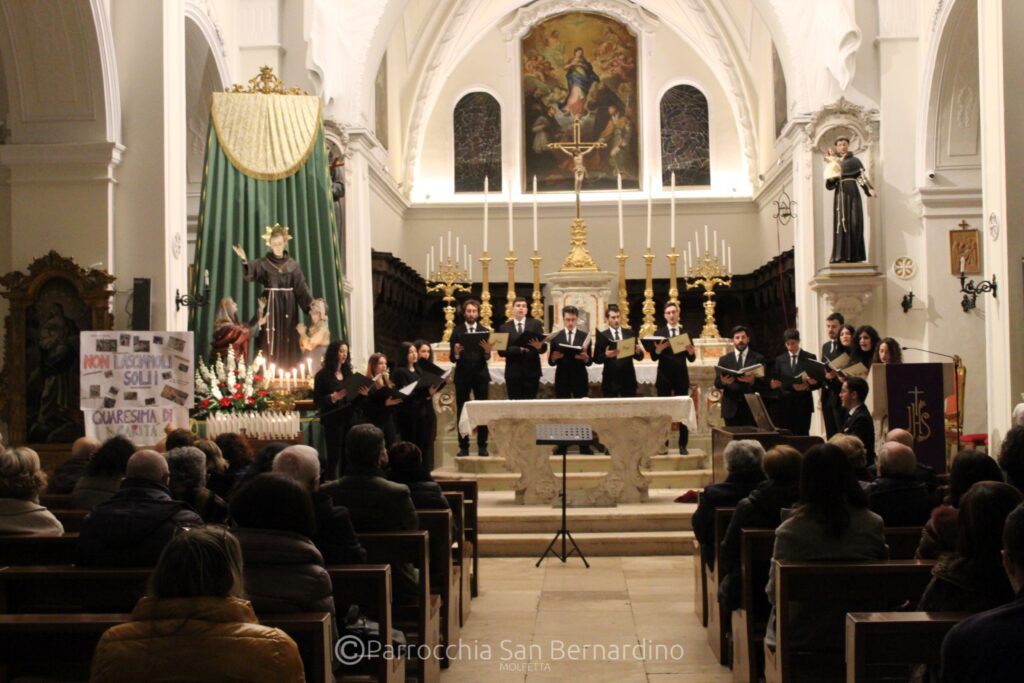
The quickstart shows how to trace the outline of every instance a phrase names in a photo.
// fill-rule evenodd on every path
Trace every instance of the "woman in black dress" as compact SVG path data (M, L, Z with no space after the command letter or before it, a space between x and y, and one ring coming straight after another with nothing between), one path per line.
M422 453L423 467L429 474L433 469L433 421L434 413L432 401L436 388L416 388L397 408L398 426L401 439L416 445ZM418 348L414 343L403 342L400 347L401 366L396 368L393 374L395 385L400 389L419 381L422 376L422 371L418 364L420 356Z
M880 343L880 335L872 325L863 325L856 330L855 335L856 344L854 352L852 356L855 360L861 362L865 367L870 368L874 361L877 354L877 350Z
M369 388L369 392L362 404L363 420L380 428L385 435L385 445L389 446L398 441L398 433L395 417L395 408L403 401L393 396L391 391L395 388L389 375L387 357L382 353L375 353L370 356L366 376L373 380L375 386Z
M358 396L348 397L348 390L342 387L344 381L350 377L353 372L349 355L349 346L343 341L333 341L325 352L323 368L314 376L313 400L319 410L321 425L324 431L327 452L322 477L325 481L336 479L345 471L344 445L345 437L352 424L356 401L362 397ZM362 396L367 396L368 389L359 391Z

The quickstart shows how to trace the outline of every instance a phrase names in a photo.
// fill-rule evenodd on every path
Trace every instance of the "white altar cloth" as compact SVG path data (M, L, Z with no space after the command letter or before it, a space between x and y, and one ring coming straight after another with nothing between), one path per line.
M536 424L555 423L586 424L591 426L602 444L608 447L610 458L609 472L593 488L568 490L567 500L570 505L587 506L607 506L622 502L643 502L647 500L650 481L640 470L650 466L650 456L664 446L674 422L681 422L694 430L697 426L693 402L688 396L620 399L564 399L517 401L470 401L465 404L459 426L461 434L468 434L476 427L488 425L493 452L504 457L506 470L520 473L521 477L516 484L516 501L521 504L549 504L557 499L561 487L553 472L550 460L552 446L538 446L535 442Z
M634 362L635 370L638 384L655 384L657 372L657 363L650 361ZM491 379L494 384L505 384L505 363L493 363L488 366ZM601 384L604 365L595 363L587 367L589 384ZM542 373L541 382L545 384L553 384L556 368L547 364L546 359L542 357Z

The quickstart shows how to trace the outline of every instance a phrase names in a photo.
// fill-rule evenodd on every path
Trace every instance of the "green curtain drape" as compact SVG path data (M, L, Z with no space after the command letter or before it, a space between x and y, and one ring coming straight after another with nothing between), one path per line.
M238 303L240 320L247 321L256 313L260 285L244 282L240 260L231 245L241 244L250 258L260 258L268 249L262 238L265 227L277 223L288 226L293 239L288 243L288 252L301 266L313 296L326 299L332 340L347 338L347 324L343 303L341 268L327 156L322 125L318 129L315 147L307 160L294 174L279 180L260 180L247 176L234 167L224 152L211 120L208 137L200 206L197 243L192 275L192 295L202 292L205 271L209 271L211 300L204 308L191 308L189 328L195 333L196 356L209 357L217 301L228 295Z

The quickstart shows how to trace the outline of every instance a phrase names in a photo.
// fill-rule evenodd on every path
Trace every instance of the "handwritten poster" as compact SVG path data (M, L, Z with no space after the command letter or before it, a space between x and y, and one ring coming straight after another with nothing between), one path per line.
M179 427L188 427L188 411L194 402L193 338L191 332L133 331L92 331L81 333L80 372L81 407L84 413L87 435L101 440L117 434L126 436L141 446L152 444L163 438L165 427L169 424Z

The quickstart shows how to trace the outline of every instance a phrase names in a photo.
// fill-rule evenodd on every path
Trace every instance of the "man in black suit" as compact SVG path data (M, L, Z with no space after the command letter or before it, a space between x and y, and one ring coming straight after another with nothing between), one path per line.
M562 309L564 327L552 341L548 359L549 365L556 367L555 378L555 392L557 398L583 398L588 396L589 384L587 368L592 362L587 332L577 328L578 309L570 304ZM583 347L578 351L568 350L564 347Z
M658 396L689 396L690 386L687 363L696 361L695 349L692 344L686 347L685 353L675 354L668 340L684 332L679 321L680 310L676 303L668 301L663 310L666 324L656 330L655 335L665 337L665 340L656 344L651 353L651 358L658 363L655 387ZM688 427L683 423L679 423L679 435L678 446L680 454L688 454Z
M470 298L463 305L464 322L455 327L450 338L450 357L455 365L455 383L457 412L456 424L461 416L464 404L469 400L471 392L474 400L487 400L491 380L488 365L491 355L491 346L486 340L481 342L464 342L464 335L490 331L478 322L479 312L479 302ZM482 426L477 429L477 437L479 456L488 456L487 446L488 432L487 426ZM469 436L460 434L458 456L467 456L469 452Z
M766 383L749 373L739 377L727 373L716 372L715 386L722 392L721 405L722 416L727 426L755 426L755 421L744 397L749 394L764 390ZM733 328L731 335L734 351L723 355L719 360L718 366L730 370L737 370L759 364L766 365L766 360L763 355L749 348L749 331L745 326L740 325Z
M532 339L528 342L519 342L523 334L527 332L543 335L543 327L540 321L527 317L528 303L525 297L516 297L512 309L513 318L502 325L499 331L509 333L510 337L507 351L499 351L498 355L506 359L505 368L505 377L507 393L510 400L529 400L536 399L542 374L540 356L547 351L547 346L542 339Z
M594 363L604 365L602 376L602 397L609 398L636 397L637 392L637 383L634 360L643 360L643 347L637 342L634 356L620 356L618 349L610 348L621 341L635 337L634 330L621 327L621 312L617 305L611 304L606 309L605 316L609 326L607 330L595 335Z
M873 464L875 459L875 428L873 419L869 410L864 404L869 390L867 382L863 378L855 377L849 377L843 382L840 394L840 399L847 416L841 432L858 437L864 445L868 464Z
M772 374L771 388L779 391L778 397L780 428L789 429L795 435L808 436L813 410L812 392L820 387L814 378L808 376L806 382L795 382L793 379L808 369L807 361L816 359L814 354L801 349L799 331L791 328L784 331L784 340L786 352L776 357Z
M835 434L840 431L845 421L845 413L839 399L839 393L841 389L841 381L837 378L835 373L828 373L826 382L821 388L821 400L822 412L825 423L826 437L830 438ZM840 331L845 322L844 315L835 311L826 318L826 332L828 339L823 345L821 356L823 360L830 361L842 354L844 350L838 339Z

